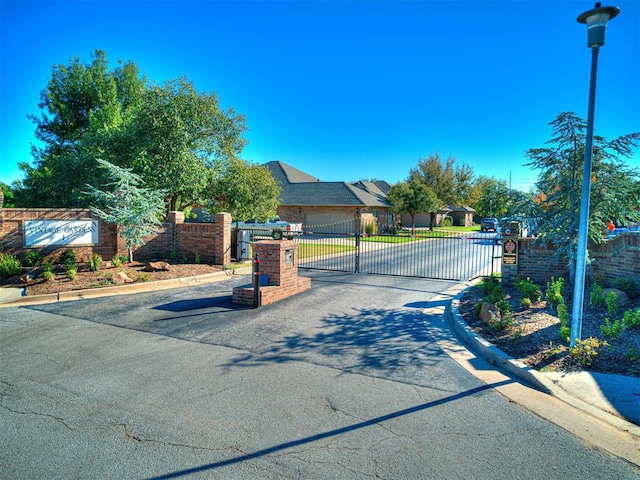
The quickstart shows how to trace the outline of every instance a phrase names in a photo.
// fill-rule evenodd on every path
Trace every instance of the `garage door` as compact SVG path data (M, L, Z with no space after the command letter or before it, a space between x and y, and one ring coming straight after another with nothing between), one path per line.
M424 228L430 226L430 214L426 213L420 213L415 215L415 226ZM411 216L408 214L402 214L401 219L402 223L405 228L411 228L412 224Z
M304 229L318 233L339 233L344 234L353 233L355 229L355 224L353 214L349 213L313 213L305 216Z

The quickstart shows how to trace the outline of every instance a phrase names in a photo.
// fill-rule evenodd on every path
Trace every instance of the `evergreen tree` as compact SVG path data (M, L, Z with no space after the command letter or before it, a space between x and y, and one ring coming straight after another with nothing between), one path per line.
M96 207L91 207L92 211L102 219L107 222L116 224L119 232L125 239L129 257L129 261L133 261L133 249L144 244L144 236L155 233L164 213L164 198L165 192L144 188L141 177L124 168L119 167L104 160L97 159L99 166L107 171L113 182L107 185L111 187L110 191L103 191L89 184L87 193L97 200L98 205L106 207L106 211Z

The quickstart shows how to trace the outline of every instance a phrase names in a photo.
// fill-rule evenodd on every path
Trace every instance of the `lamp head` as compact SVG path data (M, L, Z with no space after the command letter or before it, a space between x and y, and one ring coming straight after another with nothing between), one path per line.
M598 47L604 45L604 41L607 22L619 14L620 10L619 8L614 6L602 7L600 2L597 2L594 9L592 9L581 14L577 17L577 21L587 25L588 33L588 39L587 46L591 48Z

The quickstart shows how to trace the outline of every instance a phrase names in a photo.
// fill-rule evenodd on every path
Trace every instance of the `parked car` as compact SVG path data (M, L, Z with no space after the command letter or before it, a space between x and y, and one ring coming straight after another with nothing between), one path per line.
M499 222L497 218L491 217L487 217L482 219L481 224L481 231L485 232L491 230L497 232L499 227Z

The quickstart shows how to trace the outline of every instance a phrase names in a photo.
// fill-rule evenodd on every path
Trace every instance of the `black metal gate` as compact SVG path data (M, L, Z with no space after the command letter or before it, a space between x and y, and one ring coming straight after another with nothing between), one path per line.
M299 268L329 270L346 272L466 281L475 278L500 272L501 262L501 241L496 233L431 231L420 229L413 235L408 231L380 234L362 234L356 219L350 221L324 225L305 225L303 236L296 238L298 245Z

